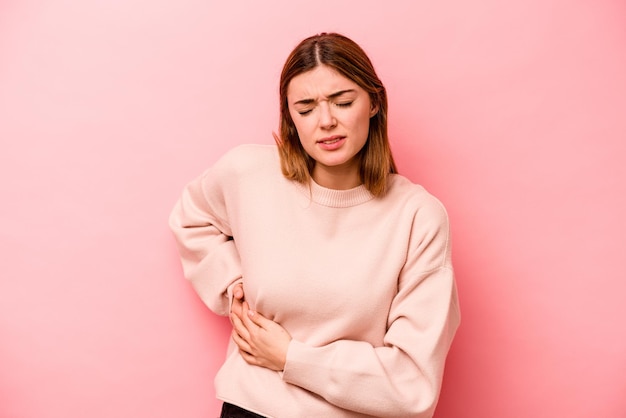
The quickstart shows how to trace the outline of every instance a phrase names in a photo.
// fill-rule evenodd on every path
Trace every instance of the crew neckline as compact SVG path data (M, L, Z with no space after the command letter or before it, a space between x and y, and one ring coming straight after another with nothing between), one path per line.
M373 199L374 197L363 184L353 188L344 190L332 189L321 186L311 178L308 185L297 183L298 189L310 199L317 204L329 207L339 208L355 206L365 203Z

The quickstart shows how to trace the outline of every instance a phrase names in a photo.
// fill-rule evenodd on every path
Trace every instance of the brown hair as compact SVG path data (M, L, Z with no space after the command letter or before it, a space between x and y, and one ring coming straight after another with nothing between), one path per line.
M368 93L373 107L378 107L378 111L370 120L368 139L359 154L360 164L360 179L365 186L375 197L385 194L388 174L397 172L389 144L387 129L387 101L386 90L377 75L370 60L360 46L345 36L335 33L322 33L303 40L289 55L282 70L279 89L280 99L280 112L279 135L274 135L279 151L282 173L289 179L308 184L315 161L309 156L301 145L295 125L289 113L287 94L289 84L294 77L311 70L322 64L331 68L357 84Z

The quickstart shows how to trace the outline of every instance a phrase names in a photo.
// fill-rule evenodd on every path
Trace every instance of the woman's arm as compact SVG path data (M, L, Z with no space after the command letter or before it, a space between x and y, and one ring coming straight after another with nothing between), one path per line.
M188 183L170 215L169 223L177 242L185 277L189 279L203 302L214 312L221 315L228 315L233 297L232 293L236 284L241 282L241 262L232 235L226 212L226 204L220 164L218 163L198 178Z
M343 408L378 417L430 417L434 411L441 387L446 356L458 323L456 296L452 282L452 271L445 267L426 274L416 290L401 289L398 300L393 304L389 327L384 339L384 345L375 347L367 342L340 340L321 347L312 347L295 340L290 343L283 378L287 382L319 394L329 402Z

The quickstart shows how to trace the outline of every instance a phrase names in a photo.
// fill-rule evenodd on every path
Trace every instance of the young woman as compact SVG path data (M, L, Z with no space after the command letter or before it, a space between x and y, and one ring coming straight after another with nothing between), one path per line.
M187 185L169 220L179 246L184 272L208 307L219 315L229 315L234 328L228 355L215 380L216 396L225 402L221 417L431 417L438 400L446 356L460 320L451 259L448 219L443 205L423 188L397 174L387 138L387 100L385 90L365 52L354 42L340 34L324 33L303 40L287 58L280 80L280 127L275 146L250 145L234 148L201 176Z

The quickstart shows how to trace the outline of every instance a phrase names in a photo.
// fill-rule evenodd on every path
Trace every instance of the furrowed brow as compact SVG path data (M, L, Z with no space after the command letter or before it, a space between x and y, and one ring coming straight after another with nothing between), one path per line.
M343 95L347 93L352 93L356 91L353 89L347 89L345 90L341 90L331 94L328 97L328 99L334 99ZM315 102L315 100L310 98L306 99L299 100L293 103L295 105L307 105Z
M329 99L333 99L343 95L347 93L352 93L356 91L353 89L348 89L346 90L341 90L332 94L328 96Z
M297 105L299 104L302 105L307 105L315 102L315 100L313 99L303 99L298 101L297 101L292 104Z

